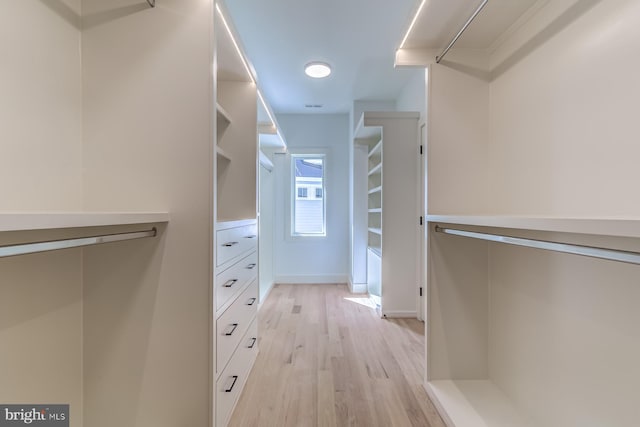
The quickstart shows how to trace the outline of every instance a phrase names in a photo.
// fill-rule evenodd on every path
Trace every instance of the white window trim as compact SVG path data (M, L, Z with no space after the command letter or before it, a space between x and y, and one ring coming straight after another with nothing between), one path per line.
M328 183L327 164L331 160L327 148L317 148L293 149L289 146L289 173L288 177L289 185L289 194L286 201L289 205L287 212L286 240L313 239L323 239L327 238L328 232L328 227L327 206L328 202L327 191ZM319 157L323 159L323 211L324 221L322 233L299 234L294 232L294 213L295 205L294 207L295 198L297 194L295 188L295 174L294 170L296 157Z

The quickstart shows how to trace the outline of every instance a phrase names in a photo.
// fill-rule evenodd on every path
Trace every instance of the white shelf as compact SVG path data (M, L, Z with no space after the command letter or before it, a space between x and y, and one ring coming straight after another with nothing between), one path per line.
M622 217L557 217L535 216L484 216L462 215L427 215L427 222L505 228L541 231L575 233L596 235L615 236L640 237L640 218Z
M382 137L382 121L390 119L419 119L420 114L416 112L398 112L374 111L370 112L368 111L363 113L361 117L354 133L355 143L359 140L369 140Z
M368 194L372 194L377 192L381 192L382 188L382 186L378 186L373 188L368 191Z
M440 380L427 383L424 387L448 425L454 425L458 427L531 427L532 425L523 419L505 394L489 380Z
M370 176L374 174L378 174L381 173L382 167L382 163L380 163L378 164L369 170L368 175Z
M217 118L219 122L221 121L225 123L227 125L231 123L231 117L227 111L218 103L216 105Z
M382 213L382 208L372 208L367 210L369 211L367 212L372 213Z
M378 257L382 257L381 249L379 246L375 246L369 245L367 248L372 252L378 256Z
M231 161L231 156L224 150L218 146L216 146L216 154L221 157L229 161Z
M382 139L380 139L376 144L370 151L368 155L369 158L381 152L382 143Z
M87 227L142 224L157 223L165 223L169 221L169 214L166 212L43 212L41 213L0 213L0 232L52 229Z
M382 235L382 229L380 228L368 228L368 231L372 233L379 234L377 235Z

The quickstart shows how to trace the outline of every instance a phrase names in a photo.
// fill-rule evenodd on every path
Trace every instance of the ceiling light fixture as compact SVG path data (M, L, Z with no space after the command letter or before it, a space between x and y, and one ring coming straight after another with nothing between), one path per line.
M330 75L332 70L329 64L323 62L319 62L315 61L316 62L311 62L305 65L305 74L310 77L315 78L324 78Z
M426 0L422 0L420 5L417 10L405 35L398 49L402 49L416 22L426 2Z

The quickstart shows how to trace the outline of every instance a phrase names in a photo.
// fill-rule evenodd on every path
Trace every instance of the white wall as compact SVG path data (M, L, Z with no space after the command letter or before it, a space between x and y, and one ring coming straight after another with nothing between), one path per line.
M289 152L295 154L297 150L309 151L315 149L323 150L327 153L325 174L326 178L327 228L327 237L291 237L290 226L288 221L290 209L290 155L274 155L275 201L275 210L274 263L275 281L281 283L346 283L348 278L349 234L349 192L348 188L349 176L349 116L345 114L315 115L294 114L278 115L278 120L287 140Z
M259 172L259 211L260 215L259 232L259 302L262 304L270 291L274 281L274 225L275 192L274 171L269 171L260 165ZM273 161L273 154L268 152L264 153Z
M0 211L32 211L79 210L82 206L82 149L81 142L82 114L80 54L79 1L54 2L2 0L0 7ZM70 404L71 427L82 427L82 304L81 249L0 259L0 402L17 404L55 402ZM0 245L33 239L29 233L1 233ZM49 238L46 232L38 232L35 239Z
M213 142L212 43L213 3L209 0L161 0L154 9L139 0L108 2L100 0L82 0L84 24L82 46L84 126L84 206L89 210L157 210L170 212L170 222L160 242L152 240L92 248L85 255L83 276L85 294L84 321L84 389L85 425L95 427L119 425L154 426L207 425L210 417L210 297L212 249Z
M418 70L414 70L413 75L407 83L398 97L396 103L397 111L415 111L420 113L420 118L419 123L424 123L426 120L426 109L427 105L426 96L426 69L420 69Z
M20 1L0 1L0 51L3 55L0 70L0 172L0 209L16 211L68 210L81 209L82 147L81 143L82 115L80 52L80 0L68 1L58 7L58 2Z
M487 199L487 149L489 134L489 86L488 82L476 76L438 64L433 64L429 70L429 113L427 129L428 210L429 214L483 214L489 210Z
M585 2L595 6L573 17L574 21L495 79L491 85L491 142L488 155L489 184L491 189L491 203L499 212L559 215L639 215L640 201L634 196L640 176L637 160L640 156L640 146L637 142L637 105L640 94L637 71L640 66L640 30L637 23L640 18L640 4L636 0Z

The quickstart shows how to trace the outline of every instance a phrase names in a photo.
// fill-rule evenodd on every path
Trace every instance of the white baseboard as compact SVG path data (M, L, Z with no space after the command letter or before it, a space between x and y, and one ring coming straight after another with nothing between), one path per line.
M265 297L263 297L259 299L258 310L259 310L270 294L274 286L274 282L271 282L264 296Z
M275 283L290 284L327 284L346 283L348 282L347 275L284 275L282 276L276 276L274 280Z
M390 318L417 318L417 311L413 310L414 311L388 311L383 309L383 317Z
M367 284L365 283L353 283L349 282L349 289L351 293L356 294L366 294L367 292Z

